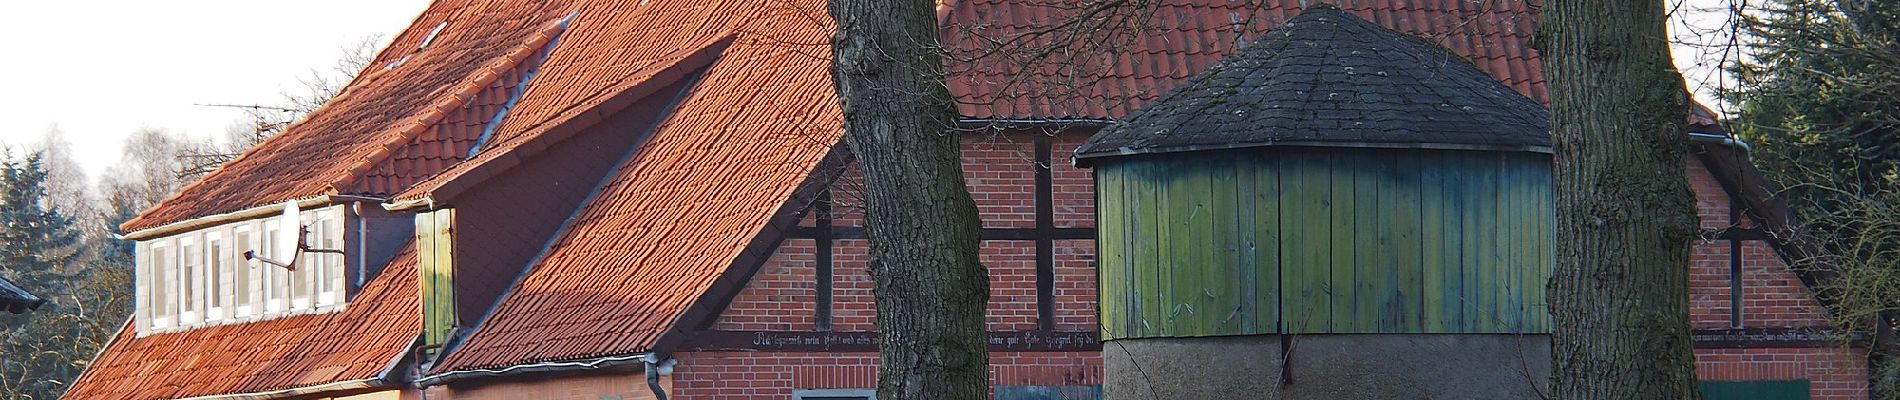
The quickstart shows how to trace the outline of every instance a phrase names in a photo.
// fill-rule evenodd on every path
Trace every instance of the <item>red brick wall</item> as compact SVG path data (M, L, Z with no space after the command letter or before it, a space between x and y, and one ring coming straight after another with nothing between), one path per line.
M1857 350L1834 347L1820 348L1754 349L1697 349L1697 377L1702 381L1810 380L1810 398L1817 400L1867 399L1866 357Z
M963 143L965 176L986 228L1035 228L1035 143L1038 132L1016 132L1004 134L972 136ZM759 271L714 324L716 330L814 330L815 242L809 239L788 239ZM982 243L981 257L991 276L991 297L987 322L991 331L1024 331L1038 328L1035 241L987 240ZM1059 240L1054 243L1056 329L1066 331L1092 331L1096 329L1094 246L1091 240ZM833 331L875 331L875 306L868 269L868 242L863 240L838 240L833 243ZM1051 164L1053 208L1057 227L1093 227L1093 184L1089 170L1074 168L1067 158L1086 135L1070 134L1053 137ZM838 228L862 226L859 177L853 167L833 187L835 224ZM815 226L815 218L806 217L803 226Z
M1095 194L1092 170L1075 167L1071 161L1075 149L1087 139L1088 134L1064 134L1056 137L1052 147L1052 159L1051 163L1055 222L1056 227L1078 227L1091 228L1095 226Z
M1747 328L1818 327L1827 325L1826 315L1811 293L1797 278L1786 263L1764 241L1744 241L1741 248L1742 262L1742 327ZM1731 242L1711 239L1696 243L1691 257L1690 300L1693 327L1700 329L1722 329L1731 327ZM1707 169L1699 163L1691 163L1688 172L1692 188L1695 192L1703 228L1707 230L1720 229L1731 226L1754 227L1753 222L1745 219L1732 225L1729 213L1730 199Z
M750 331L810 331L815 329L815 278L814 239L787 239L777 251L755 274L745 289L738 294L711 329L717 330Z
M624 372L535 377L529 380L506 381L474 386L434 386L426 389L426 398L432 400L511 400L526 399L549 400L651 400L656 399L641 372ZM671 393L674 378L662 376L661 385Z
M787 399L798 389L874 389L877 354L873 353L705 352L683 354L675 376L678 399L733 398ZM816 240L787 239L714 323L715 330L805 331L815 329ZM971 137L963 143L965 176L986 228L1035 228L1035 133L1021 132ZM990 274L992 290L987 323L991 331L1022 331L1038 329L1036 278L1036 241L985 240L980 255ZM1096 331L1095 250L1093 240L1058 240L1053 242L1054 271L1055 329L1063 331ZM992 378L996 385L1085 386L1100 384L1102 367L1099 352L992 353ZM872 279L868 273L868 241L856 239L833 241L833 331L875 332L875 308ZM1089 170L1073 168L1067 157L1087 135L1073 134L1056 137L1052 146L1053 207L1056 227L1093 227L1093 182ZM859 176L853 167L833 186L835 227L862 226ZM816 218L808 216L801 225L816 226Z
M789 399L796 389L875 389L876 353L702 352L682 354L672 377L676 385L673 392L677 399ZM994 385L1085 386L1101 384L1102 360L1097 353L1058 352L1038 353L992 352L991 378Z
M1054 286L1055 316L1055 328L1059 331L1088 331L1099 330L1097 303L1097 275L1094 263L1095 255L1095 244L1093 240L1057 240L1055 244L1055 271L1056 281Z
M1844 347L1805 348L1697 349L1697 377L1707 381L1810 380L1812 399L1866 399L1866 357L1862 350ZM1827 326L1827 316L1813 296L1778 255L1764 241L1743 241L1742 250L1742 328L1802 328ZM1696 329L1732 329L1730 272L1732 244L1725 240L1703 240L1694 246L1690 268L1690 306L1692 326ZM1688 170L1691 186L1696 195L1703 230L1713 230L1728 227L1753 228L1754 221L1730 221L1730 199L1707 169L1698 162L1692 162Z

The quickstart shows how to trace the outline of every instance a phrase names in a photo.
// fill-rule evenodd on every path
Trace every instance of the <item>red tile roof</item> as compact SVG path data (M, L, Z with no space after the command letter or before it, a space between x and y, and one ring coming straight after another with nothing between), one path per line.
M160 399L265 392L376 378L404 354L421 330L413 243L405 247L341 312L298 316L137 337L128 322L63 397L72 399Z
M603 23L618 22L612 14L631 10L616 10L611 4L583 9L566 43L549 56L546 70L536 77L513 110L496 130L489 143L473 159L456 165L390 198L396 202L428 198L445 201L461 190L499 172L561 140L565 140L661 88L669 86L710 64L717 53L724 50L734 36L731 27L714 22L713 8L669 10L685 20L700 22L696 26L670 25L632 26ZM602 70L601 64L614 67Z
M841 125L827 70L829 29L822 1L661 0L572 1L442 0L430 8L342 96L284 134L258 147L124 226L133 231L206 215L330 193L397 195L398 200L447 195L476 182L693 72L704 74L653 133L484 321L437 368L437 372L644 352L709 288L837 142ZM1263 33L1298 12L1297 0L1279 0L1256 6L1212 0L1188 0L1158 5L1135 24L1142 34L1100 41L1046 37L1028 43L1112 43L1072 45L1026 75L1016 73L1023 51L1007 47L990 57L949 66L965 117L1005 119L1104 119L1124 116L1232 51L1235 32ZM389 360L380 344L344 352L331 341L308 342L309 336L394 338L386 327L401 326L413 340L413 277L406 264L378 276L391 300L358 299L345 314L306 316L132 339L123 333L76 389L110 398L123 388L158 387L162 396L264 390L371 376ZM1514 1L1346 0L1342 7L1386 26L1437 37L1496 77L1541 102L1543 81L1528 42L1537 15ZM961 0L948 13L943 35L956 55L967 56L997 47L993 40L1047 27L1076 12L1062 0ZM522 65L558 33L559 43L475 159L461 162L489 115L528 67ZM402 301L402 322L369 323L357 313ZM425 52L411 52L443 20L451 23ZM554 22L572 11L575 17L563 32ZM259 344L284 349L232 353ZM305 357L299 346L326 349Z
M804 1L797 4L746 1L658 0L638 8L611 2L589 3L573 33L588 38L562 45L597 53L595 58L624 53L669 54L701 45L691 41L669 41L639 32L670 27L674 21L698 21L702 27L728 27L736 36L648 139L547 250L546 255L457 349L442 361L436 371L465 370L547 360L565 360L644 351L720 276L835 144L842 128L827 69L828 31L805 13L823 13L822 2ZM608 61L568 70L578 83L639 74L641 64Z
M1307 0L1269 0L1262 2L1214 0L1184 0L1161 2L1139 12L1107 13L1116 17L1084 20L1097 29L1061 29L1050 35L1027 35L1073 20L1086 11L1073 0L959 0L949 14L942 34L954 57L972 61L947 63L948 83L961 102L961 113L968 119L1117 119L1132 112L1234 51L1239 31L1251 38L1282 25L1286 19L1298 14ZM1437 39L1512 88L1539 102L1547 101L1537 54L1528 44L1538 21L1538 12L1517 0L1340 0L1339 7L1383 26ZM1040 58L1036 53L1055 44L1065 46ZM1025 75L1023 65L1038 65Z
M254 147L216 171L121 226L131 232L195 218L327 194L346 193L388 194L407 186L404 182L433 174L446 163L400 162L449 153L407 148L437 146L466 149L466 140L423 135L454 113L482 100L476 98L541 48L553 32L555 22L569 12L571 1L484 0L446 0L436 2L370 64L369 68L333 100L281 134ZM396 168L414 170L382 172L369 182L357 182L376 168L391 161L391 153L397 153ZM446 23L425 49L417 50L438 25Z
M535 79L522 108L503 123L502 143L527 143L571 119L600 118L585 114L604 96L671 84L654 71L678 63L732 23L734 15L759 16L733 28L738 35L631 161L614 172L609 182L494 310L432 372L439 373L648 351L725 270L838 139L839 117L826 68L828 28L816 26L824 14L822 1L776 2L661 0L637 7L630 2L590 2L548 63L548 77ZM953 68L952 88L966 104L962 113L971 118L1026 119L1117 118L1223 57L1233 46L1231 19L1248 15L1248 8L1223 1L1197 0L1159 5L1150 19L1165 26L1104 54L1074 56L1075 68L1040 68L1028 83L1010 84L1008 62L989 59ZM1535 55L1525 45L1537 16L1521 8L1399 0L1348 4L1345 8L1387 25L1440 37L1521 92L1542 96ZM944 35L966 54L983 49L988 38L1047 27L1065 12L1036 0L967 0L951 10ZM1283 0L1251 12L1262 22L1250 32L1269 30L1298 12L1295 0ZM443 187L483 163L467 162L398 196L417 199ZM696 21L697 26L677 27L675 21Z

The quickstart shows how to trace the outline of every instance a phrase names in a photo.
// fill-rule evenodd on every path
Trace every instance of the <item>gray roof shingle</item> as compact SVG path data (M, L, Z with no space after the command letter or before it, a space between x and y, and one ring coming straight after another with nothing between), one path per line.
M1077 160L1125 155L1284 145L1351 147L1474 149L1550 152L1549 113L1545 107L1516 92L1435 41L1389 30L1328 5L1318 5L1289 20L1284 27L1269 33L1122 122L1105 129L1076 150Z
M20 314L37 308L47 301L30 293L3 278L0 278L0 309L14 314Z

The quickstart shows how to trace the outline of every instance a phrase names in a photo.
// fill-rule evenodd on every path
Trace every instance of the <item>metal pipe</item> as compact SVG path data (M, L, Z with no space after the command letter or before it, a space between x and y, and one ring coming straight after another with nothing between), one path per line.
M655 353L649 353L644 359L644 374L649 388L655 396L655 400L667 400L668 397L665 390L660 383L659 377L663 375L670 375L672 367L677 361L676 359L668 359L661 362Z
M1703 142L1720 144L1738 148L1745 151L1753 150L1751 145L1728 134L1699 132L1689 132L1685 133L1693 140Z
M470 378L499 377L538 372L570 371L581 370L597 370L640 363L644 363L648 353L639 353L630 355L603 357L579 361L549 362L516 365L497 369L481 369L462 371L455 371L422 377L416 381L419 388Z

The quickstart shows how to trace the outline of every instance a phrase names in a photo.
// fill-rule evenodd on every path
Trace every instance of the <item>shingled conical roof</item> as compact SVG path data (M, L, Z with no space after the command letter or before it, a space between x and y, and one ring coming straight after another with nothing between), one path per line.
M1286 145L1308 146L1509 150L1550 152L1548 109L1518 93L1434 41L1389 30L1329 5L1318 5L1289 20L1285 26L1266 35L1120 123L1105 129L1076 150L1077 160L1124 155Z

